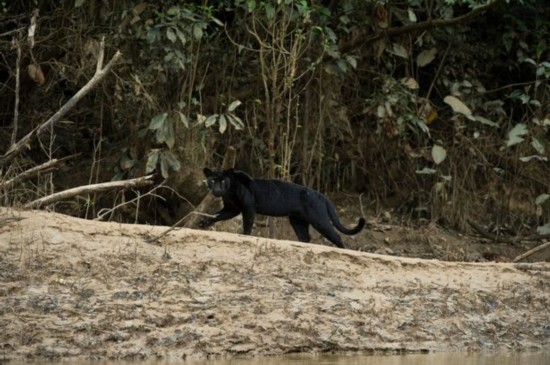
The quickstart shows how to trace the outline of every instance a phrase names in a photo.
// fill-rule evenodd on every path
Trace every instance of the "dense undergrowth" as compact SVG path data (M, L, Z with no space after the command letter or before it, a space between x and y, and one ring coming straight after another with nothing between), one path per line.
M184 1L39 0L3 3L0 13L0 154L0 184L2 205L22 205L48 194L81 185L142 176L155 170L168 186L118 209L111 219L171 224L189 211L202 198L199 173L203 165L219 165L229 145L238 149L236 166L257 175L287 179L328 192L347 191L362 193L369 209L391 208L416 222L433 222L464 231L467 219L481 221L509 234L549 233L550 69L550 7L546 1L315 1ZM10 147L56 112L94 75L102 37L107 60L119 49L124 55L112 71L61 120L32 139L16 158L5 159ZM103 208L118 205L146 192L142 191L98 193L56 203L53 209L92 219ZM5 183L43 163L70 156L62 166L9 186Z

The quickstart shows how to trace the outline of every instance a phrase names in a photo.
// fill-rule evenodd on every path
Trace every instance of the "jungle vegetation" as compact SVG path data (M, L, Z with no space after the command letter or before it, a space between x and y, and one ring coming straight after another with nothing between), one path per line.
M516 233L550 234L550 2L543 0L299 0L147 1L135 0L33 0L25 1L0 1L0 199L4 206L33 206L37 199L80 186L142 177L154 173L155 183L165 179L163 187L147 194L151 186L119 191L96 191L49 203L49 209L94 219L106 208L119 207L101 218L171 225L199 203L205 191L200 185L202 167L220 165L229 146L237 150L236 166L256 176L273 177L304 184L324 192L344 191L361 194L368 210L390 208L413 221L428 221L459 230L468 230L467 219L498 225ZM88 84L100 70L98 58L108 69L98 82ZM49 120L69 103L58 120ZM86 94L73 99L86 86Z

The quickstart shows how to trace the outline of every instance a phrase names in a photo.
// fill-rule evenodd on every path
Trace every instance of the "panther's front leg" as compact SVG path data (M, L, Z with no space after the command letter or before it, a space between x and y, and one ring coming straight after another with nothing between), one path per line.
M216 213L213 217L204 217L199 223L199 228L206 228L211 226L217 222L231 219L240 214L240 210L237 208L229 206L224 206L221 210Z

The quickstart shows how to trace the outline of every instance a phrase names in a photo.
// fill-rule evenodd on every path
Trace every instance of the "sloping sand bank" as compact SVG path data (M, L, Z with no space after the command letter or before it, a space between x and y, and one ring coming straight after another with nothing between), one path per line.
M170 233L162 240L163 246L146 243L145 238L162 233L166 227L94 222L40 211L17 211L0 208L0 357L4 359L43 358L198 358L220 355L262 355L292 352L373 350L439 351L550 348L550 264L456 263L384 256L315 245L223 233L181 229Z

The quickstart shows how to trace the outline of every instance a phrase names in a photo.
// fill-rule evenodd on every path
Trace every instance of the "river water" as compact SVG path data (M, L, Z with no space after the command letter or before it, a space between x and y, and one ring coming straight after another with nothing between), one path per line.
M309 355L305 354L268 357L198 361L155 360L129 362L125 361L76 361L40 362L39 365L128 365L132 364L143 365L172 365L176 364L189 365L297 365L407 365L546 365L550 364L550 351L542 352L521 352L499 353L441 353L419 354L393 355ZM9 365L31 365L36 363L28 362L10 362Z

